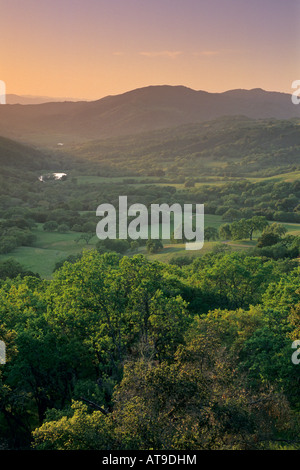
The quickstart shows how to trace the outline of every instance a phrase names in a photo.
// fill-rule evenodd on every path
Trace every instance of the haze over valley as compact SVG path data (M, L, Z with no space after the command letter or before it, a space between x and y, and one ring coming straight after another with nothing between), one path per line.
M72 143L138 133L210 120L218 117L239 115L255 119L271 118L280 119L300 118L300 106L293 105L290 94L265 91L261 89L243 90L232 90L222 93L210 93L203 91L196 91L183 86L152 86L131 91L121 95L109 96L96 101L62 102L45 103L36 105L10 105L0 106L0 135L22 141L50 146L54 146L60 143Z

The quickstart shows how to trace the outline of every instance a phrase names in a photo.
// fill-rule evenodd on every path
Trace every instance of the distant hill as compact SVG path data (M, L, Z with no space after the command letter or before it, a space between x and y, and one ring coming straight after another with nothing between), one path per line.
M55 97L41 96L25 95L7 94L6 97L6 103L9 104L20 104L24 105L31 104L39 104L51 102L77 101L79 100L65 97L64 98L60 97L60 98Z
M36 170L48 168L50 161L48 156L36 149L19 143L7 138L0 137L0 173L2 174L1 170L5 167L6 168L20 169L27 170Z
M190 177L211 176L270 176L285 172L300 171L300 123L299 119L284 120L270 119L256 120L241 116L225 117L200 123L147 132L136 135L122 136L67 146L62 152L72 158L98 165L101 175L101 168L111 168L113 172L117 170L125 174L149 176L162 175L175 178L181 175Z
M300 107L292 104L290 95L282 93L265 91L261 89L245 90L233 90L222 93L210 93L203 91L197 91L181 86L153 86L139 89L115 96L109 96L97 101L87 102L61 102L29 105L12 105L0 106L0 134L13 138L41 144L55 145L59 142L66 143L137 133L166 128L213 119L223 116L243 115L249 118L265 118L288 119L294 117L300 117Z

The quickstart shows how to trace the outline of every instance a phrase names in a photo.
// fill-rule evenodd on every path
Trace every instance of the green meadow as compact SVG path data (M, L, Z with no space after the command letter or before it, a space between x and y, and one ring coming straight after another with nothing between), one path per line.
M94 249L98 240L96 234L88 244L82 240L78 241L81 235L79 232L69 232L65 233L51 232L44 231L42 224L38 224L36 229L32 231L36 236L36 240L33 246L28 247L24 246L17 248L9 254L0 255L0 262L12 258L20 263L27 269L40 274L42 278L51 279L55 264L67 258L68 256L77 254L84 250L89 250ZM187 251L184 244L172 244L168 241L165 241L163 250L156 254L148 254L145 246L135 251L129 251L127 255L131 256L137 253L141 253L152 260L157 260L168 263L174 257L183 257L181 256L194 257L202 256L207 252L211 251L214 245L221 243L221 241L205 242L203 248L198 251ZM227 246L236 251L244 250L255 246L256 241L255 236L253 241L246 240L225 242ZM207 214L205 217L205 227L213 227L217 229L224 223L221 216ZM300 224L292 224L286 223L282 224L287 228L289 233L296 235L300 235Z
M77 180L78 184L98 184L100 185L104 183L121 184L125 183L129 185L136 186L147 184L154 184L158 186L172 186L178 189L185 189L185 183L167 182L161 182L161 178L157 177L134 176L122 177L118 176L114 177L107 177L95 175L73 175ZM246 180L252 183L258 183L263 181L276 182L292 182L300 179L300 171L292 171L294 172L281 173L274 176L266 177L225 177L205 176L202 181L196 181L194 187L199 188L205 186L219 186L238 181ZM150 182L145 183L148 179ZM72 171L69 175L72 176Z
M67 258L69 255L73 255L78 253L85 249L93 249L97 240L96 235L88 245L82 240L78 242L77 241L81 234L76 232L59 233L57 232L47 232L43 231L42 225L39 225L33 232L37 238L33 246L29 247L19 247L12 252L8 254L0 256L0 260L4 261L5 259L13 258L20 263L27 269L38 273L45 278L50 278L56 263Z

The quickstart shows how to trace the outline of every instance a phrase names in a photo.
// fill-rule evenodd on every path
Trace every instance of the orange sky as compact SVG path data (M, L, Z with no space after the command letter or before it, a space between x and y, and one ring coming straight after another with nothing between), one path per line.
M169 0L0 0L1 29L0 34L0 79L5 81L9 93L95 99L111 94L118 94L138 87L163 84L188 86L192 88L216 92L237 88L254 88L259 87L269 90L291 92L291 82L300 78L299 43L300 1L293 0Z

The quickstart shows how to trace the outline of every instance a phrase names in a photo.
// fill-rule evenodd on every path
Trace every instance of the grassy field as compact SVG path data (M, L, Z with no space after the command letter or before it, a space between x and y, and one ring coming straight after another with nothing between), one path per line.
M288 173L284 173L269 177L265 177L259 178L258 177L254 178L246 178L251 182L255 182L253 183L264 181L279 181L292 182L300 179L300 171L295 171Z
M66 258L70 255L76 254L82 251L82 249L93 249L97 240L96 235L88 246L84 241L76 242L81 234L76 232L61 233L53 232L47 232L43 231L42 226L39 226L32 232L36 235L37 239L33 246L29 247L20 247L8 254L0 256L1 261L11 258L15 259L27 269L38 273L45 278L50 278L56 263Z
M74 176L77 180L78 184L93 184L112 183L116 183L123 184L123 181L127 179L127 177L105 177L94 175L96 176L81 175L83 176ZM135 177L128 177L128 179L132 180L135 182L131 184L140 184L140 181L147 179L146 177L139 177L133 176Z
M300 235L300 224L285 223L281 224L287 229L288 233L295 236Z
M97 184L108 183L123 184L125 180L132 180L132 185L137 186L144 183L141 182L149 179L151 184L155 184L159 186L172 186L181 189L185 188L184 183L162 183L160 177L134 176L122 177L106 177L91 175L84 175L80 176L75 176L79 184ZM278 181L292 182L300 179L300 171L295 171L293 172L280 174L269 177L247 177L243 178L239 177L224 178L211 176L206 176L203 181L195 183L195 187L209 186L224 185L236 181L246 180L255 183L263 181Z
M161 178L150 177L144 176L139 177L135 176L129 177L111 177L93 176L84 175L80 176L74 176L77 180L78 184L101 184L105 183L124 184L124 179L127 184L137 186L148 184L154 184L158 186L172 186L178 189L184 189L185 185L183 184L185 183L161 182ZM229 178L223 179L207 176L204 181L195 183L195 187L209 186L214 185L223 185L236 180L240 180L242 178ZM127 180L132 180L132 183L127 183L126 179ZM149 180L149 183L143 183L147 180Z
M201 250L196 251L185 251L185 244L164 244L164 249L160 252L156 254L151 254L147 253L145 246L139 251L146 256L149 260L157 260L162 262L169 263L172 258L185 256L191 258L202 256L206 253L212 250L214 242L206 242Z
M38 225L33 232L36 236L36 241L32 247L20 247L8 254L4 255L0 255L0 262L13 257L27 269L38 273L44 278L51 278L56 263L67 258L69 255L73 255L79 253L84 249L90 250L95 248L95 245L98 240L96 236L92 239L88 245L84 241L76 242L81 234L77 232L60 233L56 232L45 232L42 225ZM206 243L201 252L186 251L184 245L174 245L166 244L163 251L156 255L148 255L145 248L140 248L139 252L143 253L151 259L159 259L162 261L168 262L173 255L180 256L185 255L192 256L201 255L211 249L212 243ZM205 225L218 228L222 221L220 216L210 215L205 215Z
M8 254L4 255L0 255L0 262L13 257L27 269L38 273L44 278L51 278L56 263L65 259L70 255L78 254L85 249L89 250L94 249L98 238L95 236L88 245L83 241L77 241L81 234L77 232L60 233L56 232L45 232L42 225L38 225L34 232L37 238L33 246L29 247L20 247ZM185 251L185 244L172 244L167 241L164 244L164 248L160 253L154 254L148 254L145 247L141 247L135 252L129 252L129 257L137 253L141 253L152 260L158 260L168 263L172 257L179 257L183 256L194 257L202 256L213 248L213 246L221 242L205 242L203 248L198 251ZM257 237L252 241L246 240L226 242L233 250L243 250L255 246ZM221 216L207 214L205 217L205 227L214 227L218 229L224 222ZM300 224L292 224L286 223L282 224L287 228L289 233L296 235L300 235Z

